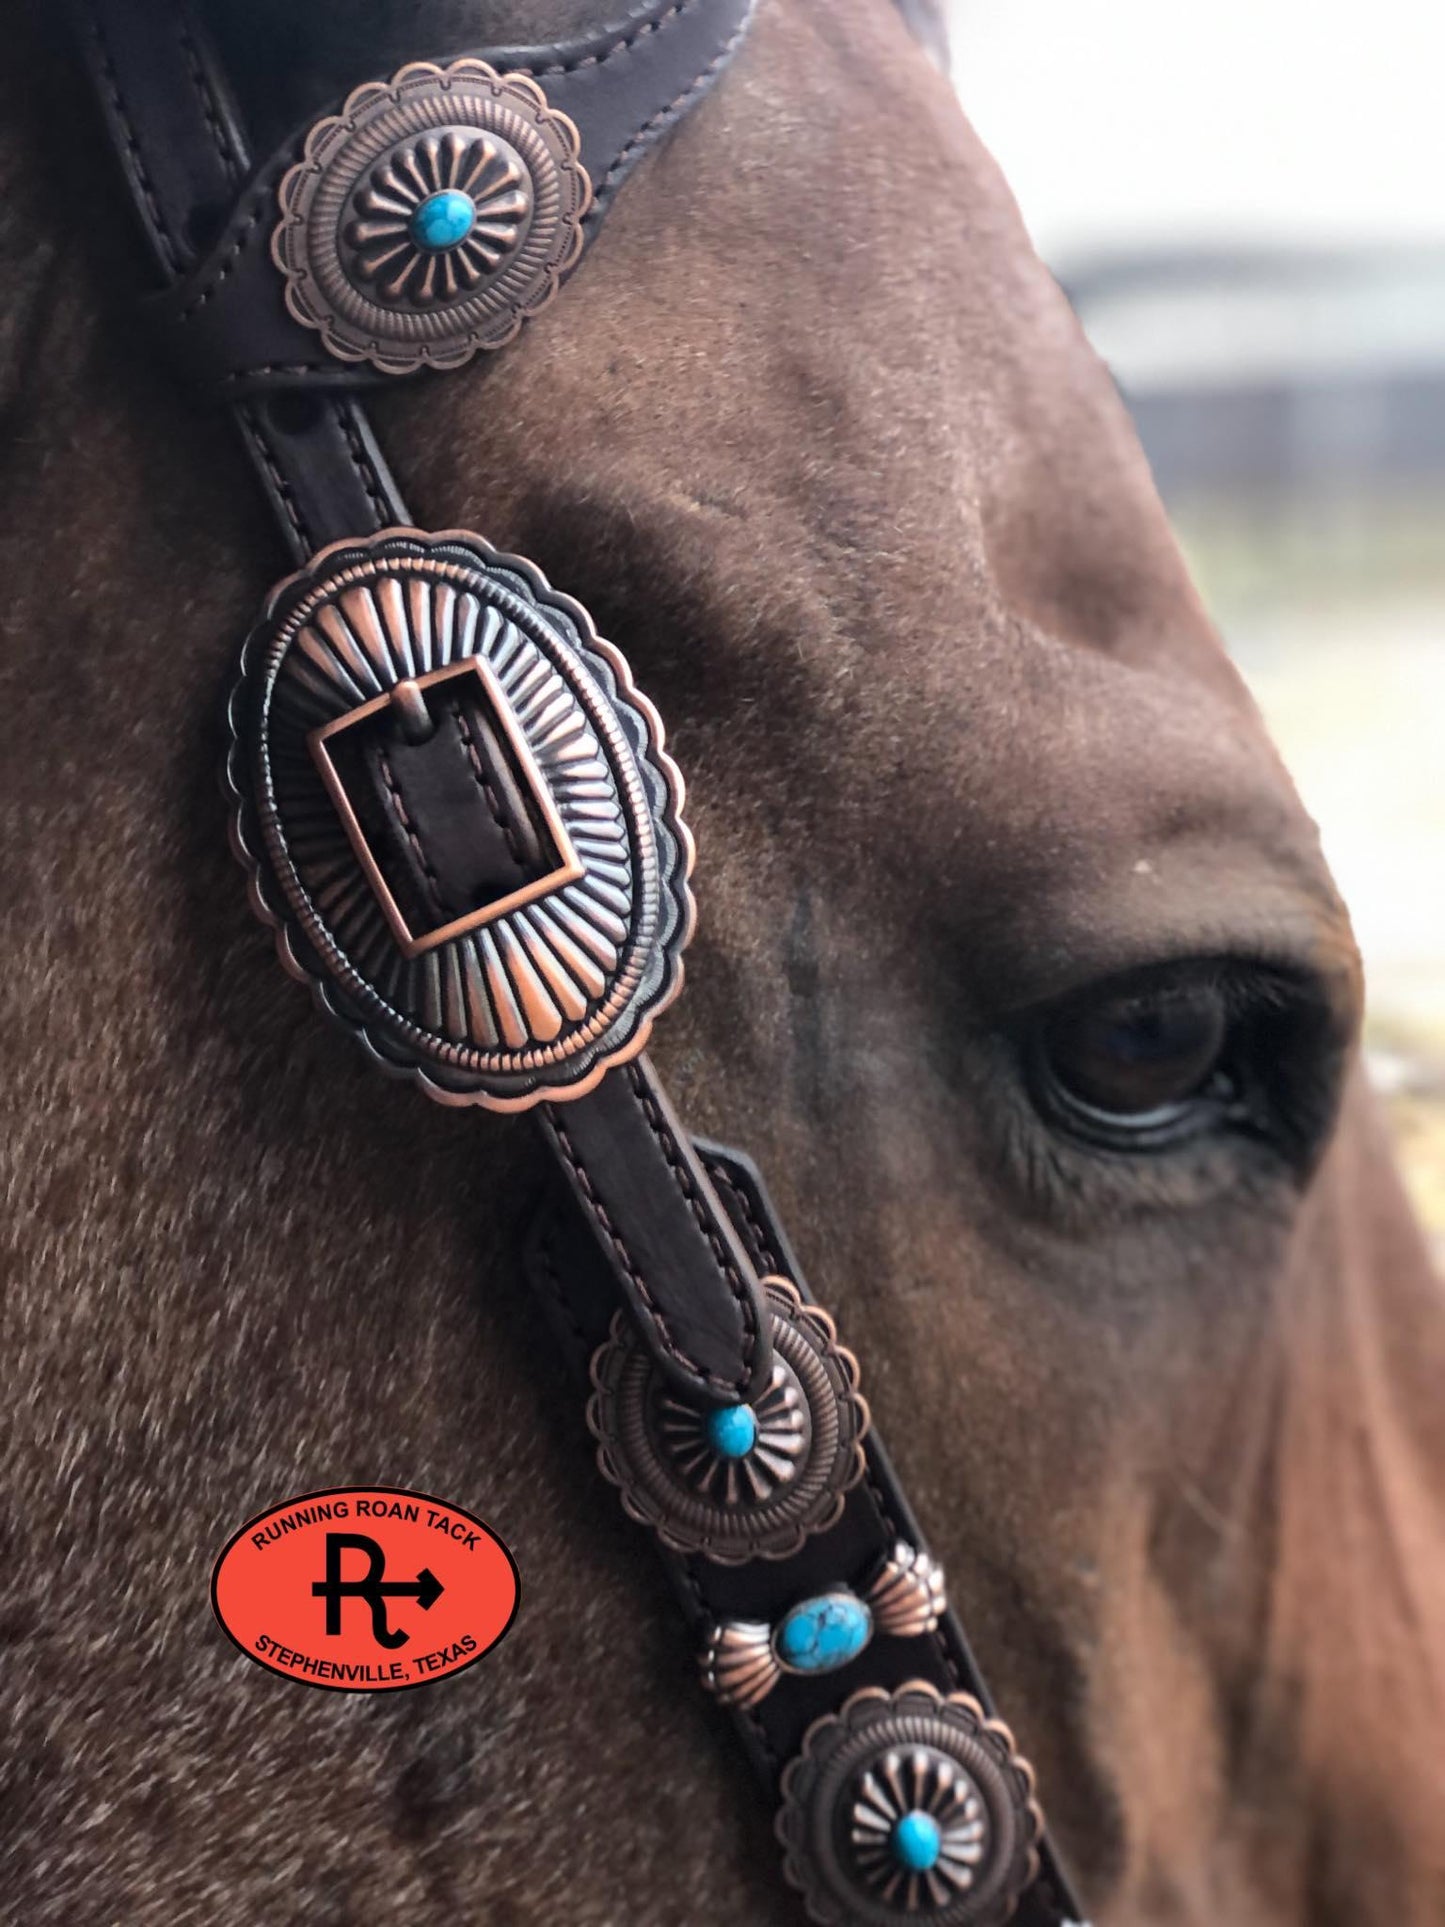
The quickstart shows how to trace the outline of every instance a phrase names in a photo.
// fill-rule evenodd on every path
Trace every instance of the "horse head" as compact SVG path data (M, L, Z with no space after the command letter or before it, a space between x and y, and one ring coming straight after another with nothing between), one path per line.
M506 354L378 397L377 425L425 525L471 527L535 561L625 647L687 777L701 916L684 994L653 1046L690 1123L757 1156L817 1288L867 1367L869 1397L1100 1927L1423 1923L1440 1916L1438 1488L1445 1322L1360 1066L1361 968L1315 832L1186 573L1125 411L945 80L884 0L767 0L725 80L632 179L578 279ZM684 1649L636 1532L602 1502L515 1254L544 1166L514 1120L442 1113L376 1078L278 979L227 867L210 724L274 546L220 422L191 414L116 319L135 280L127 222L69 69L32 22L0 79L11 322L3 339L9 966L4 985L14 1086L9 1501L28 1672L7 1677L26 1839L14 1890L36 1920L57 1893L98 1918L546 1920L793 1919L750 1799L721 1766ZM526 1606L504 1652L449 1690L376 1703L259 1687L214 1642L194 1576L247 1509L304 1485L397 1476L474 1496L518 1553ZM212 18L270 135L416 54L578 29L595 5L216 4Z

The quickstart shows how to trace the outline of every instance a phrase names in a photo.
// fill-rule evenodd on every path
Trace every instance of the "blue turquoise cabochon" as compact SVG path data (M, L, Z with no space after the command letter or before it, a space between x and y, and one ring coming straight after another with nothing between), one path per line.
M829 1672L849 1663L867 1646L873 1631L872 1614L864 1601L852 1593L840 1591L805 1600L788 1612L776 1629L774 1640L779 1659L788 1667L799 1672Z
M440 252L458 246L472 230L476 219L476 208L470 196L453 187L433 194L419 204L410 218L410 231L418 246L430 252Z

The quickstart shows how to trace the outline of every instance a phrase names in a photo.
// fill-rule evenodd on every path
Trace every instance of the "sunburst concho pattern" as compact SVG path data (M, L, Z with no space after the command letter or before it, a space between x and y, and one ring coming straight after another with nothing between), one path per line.
M541 86L523 74L502 74L470 56L445 66L413 62L385 82L369 82L348 96L341 112L316 122L278 190L279 220L270 245L293 317L318 332L330 354L393 374L460 365L480 350L500 348L547 303L580 254L591 189L573 122L549 106Z
M452 301L498 269L520 242L532 209L532 180L509 145L481 131L450 129L400 148L374 170L353 199L353 214L342 237L353 251L357 273L388 303L410 302L419 307ZM425 216L433 210L438 221L450 218L453 224L432 247L416 237Z
M663 749L660 719L634 687L624 658L596 634L582 606L553 590L535 567L462 530L433 535L400 529L328 548L275 590L247 644L231 710L230 786L235 804L233 843L250 874L253 905L275 928L282 961L387 1069L413 1077L441 1101L510 1111L582 1093L644 1046L654 1015L677 994L692 920L691 840L681 820L682 779ZM505 712L574 861L515 906L409 955L366 871L316 755L316 741L331 726L397 687L455 667L463 675L471 658Z
M828 1927L889 1927L890 1923L917 1921L936 1927L1002 1927L1037 1872L1037 1845L1044 1821L1034 1798L1032 1770L1015 1750L1011 1734L967 1694L944 1695L926 1681L912 1681L892 1692L866 1687L810 1728L799 1754L784 1771L777 1831L785 1850L785 1873L804 1894L810 1918Z
M847 1493L863 1474L869 1409L858 1388L858 1362L840 1342L829 1313L803 1301L796 1287L784 1277L764 1277L775 1360L770 1380L750 1409L750 1441L744 1451L723 1452L709 1434L709 1415L671 1396L630 1322L618 1315L608 1341L594 1354L588 1422L598 1442L598 1465L620 1492L624 1508L676 1552L699 1553L722 1566L791 1556L811 1534L829 1529L840 1517Z

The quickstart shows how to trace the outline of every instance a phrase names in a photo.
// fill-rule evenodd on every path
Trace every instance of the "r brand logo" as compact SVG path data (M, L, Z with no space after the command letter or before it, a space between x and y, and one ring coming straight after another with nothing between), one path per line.
M497 1644L510 1626L518 1605L518 1577L510 1552L483 1522L455 1506L417 1492L391 1488L341 1488L302 1495L249 1521L230 1541L217 1562L212 1583L212 1602L221 1626L248 1657L283 1676L332 1690L377 1691L420 1685L463 1669Z
M341 1635L341 1606L344 1598L351 1597L365 1601L371 1609L373 1636L379 1645L391 1649L406 1644L410 1636L405 1630L392 1631L387 1623L386 1596L411 1595L422 1611L428 1611L445 1589L428 1569L423 1568L413 1583L386 1583L383 1576L387 1556L379 1543L369 1536L328 1532L326 1536L326 1577L312 1585L312 1592L327 1601L325 1630L328 1638ZM341 1575L342 1556L348 1549L360 1553L369 1561L362 1577L344 1580Z

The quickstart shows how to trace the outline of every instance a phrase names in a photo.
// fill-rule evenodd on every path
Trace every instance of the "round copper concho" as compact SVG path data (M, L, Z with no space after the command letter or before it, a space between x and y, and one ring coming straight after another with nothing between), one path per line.
M279 192L281 219L272 238L272 256L285 278L287 305L299 323L318 330L331 354L391 373L459 366L479 350L502 347L550 298L579 253L591 192L572 121L549 107L540 86L523 75L500 75L483 61L466 57L448 66L410 63L386 83L370 82L350 94L340 114L321 119L306 137L302 158L285 174Z
M898 1922L921 1921L936 1927L1001 1927L1038 1871L1036 1847L1043 1825L1030 1766L1016 1753L1010 1732L967 1694L943 1695L928 1682L912 1681L893 1692L867 1687L851 1697L839 1712L816 1721L782 1778L783 1801L776 1823L788 1879L803 1892L810 1918L826 1926L895 1927Z
M862 1443L869 1423L868 1405L859 1392L857 1359L838 1342L835 1324L825 1311L804 1301L790 1280L771 1275L762 1279L771 1315L774 1361L770 1382L749 1409L751 1442L745 1451L721 1451L708 1413L671 1394L629 1321L620 1313L593 1360L588 1422L598 1442L598 1461L606 1477L619 1489L625 1510L676 1552L702 1555L722 1566L792 1556L808 1536L834 1525L864 1468Z
M235 804L233 843L250 874L253 905L275 929L281 960L386 1069L411 1077L440 1101L508 1111L582 1094L644 1047L655 1015L677 994L693 918L690 837L681 820L682 779L662 747L662 725L616 649L598 637L585 611L524 560L499 553L474 533L397 529L328 548L274 590L244 649L241 680L232 698L228 777ZM546 850L525 886L434 928L412 928L395 899L346 783L365 732L387 725L401 699L430 702L445 716L465 702L484 709L545 836Z

